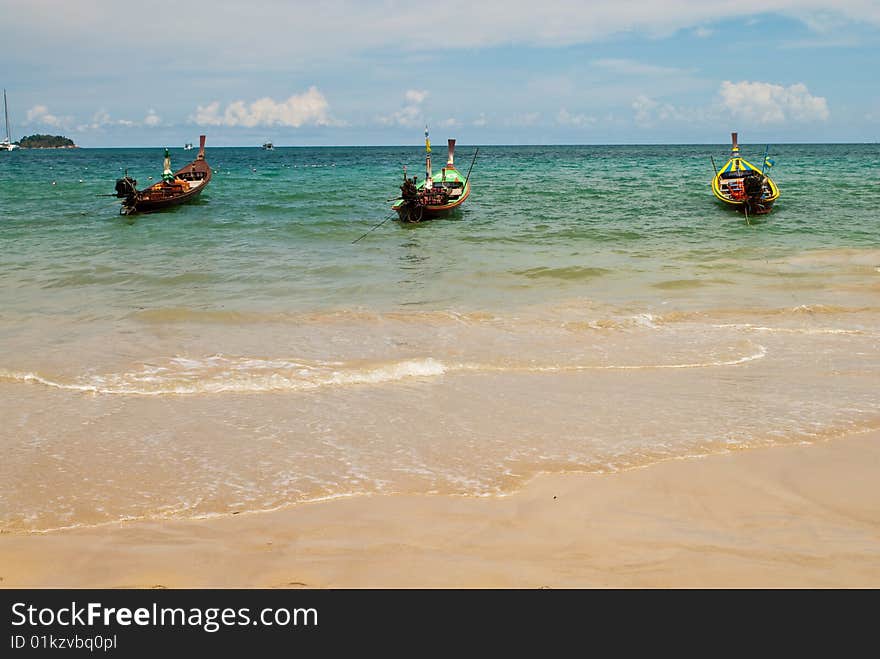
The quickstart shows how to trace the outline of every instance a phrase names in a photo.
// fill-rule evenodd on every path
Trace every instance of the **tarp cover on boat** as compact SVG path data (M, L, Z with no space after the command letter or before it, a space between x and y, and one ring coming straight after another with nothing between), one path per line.
M756 171L761 171L761 170L742 158L733 158L726 163L718 173L721 174L731 171L747 171L751 170Z

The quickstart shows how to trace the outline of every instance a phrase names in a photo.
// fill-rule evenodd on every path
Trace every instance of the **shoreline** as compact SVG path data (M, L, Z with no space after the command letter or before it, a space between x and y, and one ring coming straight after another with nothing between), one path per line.
M645 467L607 474L562 473L538 475L514 493L500 497L460 497L436 495L369 495L301 504L273 511L190 520L133 521L43 534L0 534L0 588L251 588L298 587L321 588L475 588L880 587L880 478L880 432L872 431L815 444L777 446L660 462Z

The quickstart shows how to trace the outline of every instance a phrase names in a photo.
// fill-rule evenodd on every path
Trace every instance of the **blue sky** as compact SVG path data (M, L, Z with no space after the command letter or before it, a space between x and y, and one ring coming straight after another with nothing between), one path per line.
M128 5L104 0L0 0L6 31L0 49L2 84L8 91L14 138L37 132L68 135L81 146L178 145L207 133L211 145L258 145L268 139L279 145L416 144L428 122L435 142L454 136L465 144L724 143L736 129L744 143L819 142L876 142L880 133L880 0L743 0L728 4L689 0L602 0L587 3L447 0L443 3L255 0L251 3L214 0L200 13L175 4Z

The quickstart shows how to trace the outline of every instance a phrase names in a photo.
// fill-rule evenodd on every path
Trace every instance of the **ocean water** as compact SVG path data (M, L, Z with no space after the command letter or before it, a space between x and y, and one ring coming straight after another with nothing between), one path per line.
M479 496L504 495L541 471L611 472L678 458L796 442L814 442L880 427L880 145L780 145L771 149L781 196L772 213L750 222L716 203L710 191L712 164L726 161L727 145L481 147L471 177L472 195L458 214L419 225L400 225L389 210L403 171L422 174L423 150L414 147L211 149L206 154L216 176L198 201L161 213L121 217L116 199L105 197L126 169L144 187L161 174L163 149L93 149L12 152L0 158L0 531L27 532L146 518L187 518L271 509L331 497L397 492ZM466 172L474 147L460 143L456 163ZM172 149L172 165L184 165L196 152ZM764 146L743 146L744 157L759 163Z

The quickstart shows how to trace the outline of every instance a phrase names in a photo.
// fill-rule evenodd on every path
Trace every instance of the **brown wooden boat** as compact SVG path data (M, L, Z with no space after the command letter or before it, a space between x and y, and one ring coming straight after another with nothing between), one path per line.
M167 172L162 180L143 190L137 190L137 181L126 175L116 181L116 196L123 199L120 213L126 215L138 212L150 212L178 205L196 198L211 181L212 171L205 158L205 135L201 135L199 151L195 160L173 173Z

